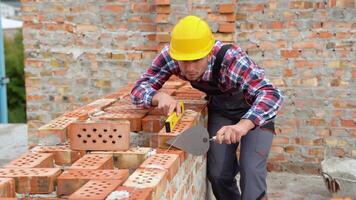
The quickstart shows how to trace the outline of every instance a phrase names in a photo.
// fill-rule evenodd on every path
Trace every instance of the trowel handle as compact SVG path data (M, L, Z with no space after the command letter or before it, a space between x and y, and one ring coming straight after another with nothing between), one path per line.
M216 140L216 136L213 136L213 137L208 140L210 141L215 141Z

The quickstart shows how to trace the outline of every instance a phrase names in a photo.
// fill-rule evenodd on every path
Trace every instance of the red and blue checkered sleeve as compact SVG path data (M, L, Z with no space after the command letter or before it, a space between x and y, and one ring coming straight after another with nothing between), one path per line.
M255 64L249 57L248 55L239 48L238 49L230 51L227 56L229 56L232 61L228 67L228 71L226 81L231 84L231 87L241 87L246 100L251 100L251 107L248 111L242 118L246 119L250 119L256 126L261 126L275 117L281 106L283 101L283 96L281 93L281 91L274 87L270 81L265 77L264 69Z
M168 54L168 47L165 47L154 59L151 65L136 83L131 92L131 99L132 103L140 107L146 108L150 108L152 105L152 98L156 93L169 78L172 74L172 70L175 66L173 61Z

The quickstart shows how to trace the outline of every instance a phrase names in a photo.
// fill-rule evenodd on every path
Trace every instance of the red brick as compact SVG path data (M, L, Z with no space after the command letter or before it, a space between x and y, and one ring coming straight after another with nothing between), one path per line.
M301 52L302 51L296 50L281 50L281 56L285 58L295 58L300 56Z
M156 12L160 14L169 14L170 12L170 6L168 5L157 5L156 8Z
M200 113L196 111L188 109L186 109L183 115L180 120L180 121L185 122L191 122L195 123L198 122L198 121L200 117Z
M169 42L170 40L170 35L167 33L163 33L165 34L157 34L156 37L156 41L159 42Z
M167 175L165 170L155 169L141 169L139 168L132 174L130 176L125 182L122 186L137 188L151 188L153 191L153 199L158 199L162 195L166 188L167 184Z
M313 4L312 2L304 1L292 1L288 4L290 4L289 7L293 9L308 9L313 8Z
M89 123L81 122L73 123L68 130L68 134L71 142L70 145L71 149L78 150L125 150L129 149L130 138L129 121L118 121L114 122L110 121L105 122L87 122Z
M150 132L148 133L158 132L164 127L165 121L167 118L167 116L159 115L146 115L142 120L142 128L144 132Z
M151 5L150 4L150 3L141 2L139 3L133 3L129 4L131 5L131 11L135 13L149 13L154 11L154 7Z
M158 147L161 148L166 149L170 147L170 145L166 144L166 141L177 136L182 132L187 129L193 126L193 122L183 122L183 121L177 123L172 132L167 133L164 127L160 132L159 132L157 137ZM153 140L156 138L152 137L149 139Z
M56 165L70 165L80 158L85 154L85 151L80 151L72 150L66 145L62 145L60 146L37 146L34 148L30 150L33 152L48 153L52 153Z
M350 127L355 128L356 127L356 123L355 120L349 119L341 119L340 121L342 126L346 127Z
M169 5L170 4L170 0L155 0L155 5Z
M57 176L59 175L61 170L58 168L14 168L12 169L9 168L5 169L0 169L0 178L14 178L16 185L16 193L25 194L29 194L27 193L33 194L52 193L54 190Z
M116 121L120 121L127 120L129 121L130 128L130 132L131 131L137 132L142 130L142 119L146 114L133 111L129 110L120 110L119 112L121 113L114 113L118 111L116 111L111 110L107 112L113 112L111 113L106 113L97 117L98 120L109 121L113 121L111 122L116 123Z
M225 14L228 13L234 13L235 9L235 4L220 4L218 9L219 13Z
M219 26L218 32L227 33L233 33L235 30L235 23L220 23Z
M81 158L74 163L67 169L103 169L101 170L108 169L113 169L113 157L112 155L96 154L87 154Z
M11 178L0 178L0 198L7 198L14 197L16 196L15 191L15 180Z
M47 138L47 137L51 138L55 137L58 142L65 142L67 139L67 129L70 124L78 120L76 118L60 117L51 121L47 124L39 128L36 133L38 138Z
M117 5L106 5L108 6L104 6L103 9L103 10L107 11L111 11L117 13L117 12L121 12L125 10L125 6Z
M71 169L65 171L59 176L57 180L58 180L57 195L70 195L85 184L90 180L119 180L122 184L129 176L129 170L126 169L122 170L85 170Z
M166 81L162 87L162 88L169 89L177 89L185 84L183 83L185 82L181 81L177 80L179 81Z
M159 24L162 23L168 23L169 21L170 15L168 14L157 14L155 20L155 22Z
M40 153L30 152L25 154L10 162L9 164L5 165L5 168L50 168L54 167L53 162L53 154L51 153Z
M320 43L313 41L305 41L301 42L295 43L291 46L295 49L321 49L322 47Z
M130 197L125 200L151 200L152 198L152 189L150 188L136 188L130 187L120 186L118 187L117 187L115 191L124 192L128 192Z
M186 159L187 159L188 155L188 153L184 151L177 149L156 149L157 154L158 153L169 154L174 154L178 155L180 160L180 164L183 164Z
M241 3L239 4L238 5L238 10L240 11L257 12L262 12L265 8L265 4L261 3Z
M273 141L273 145L282 144L289 144L289 138L288 137L284 137L278 136L280 137L276 136L278 137L274 137Z
M174 154L162 154L158 153L160 154L156 154L146 159L140 166L140 168L151 168L156 169L154 168L167 170L167 177L169 181L173 179L176 174L178 170L180 165L179 160L179 156Z
M92 200L105 200L107 196L119 186L122 184L122 180L91 180L71 195L70 195L68 199L71 200L85 199Z
M121 181L120 185L128 178L129 174L129 170L83 170L73 169L71 170L67 170L62 173L57 179L58 183L57 191L57 195L70 195L85 184L90 180L116 180Z

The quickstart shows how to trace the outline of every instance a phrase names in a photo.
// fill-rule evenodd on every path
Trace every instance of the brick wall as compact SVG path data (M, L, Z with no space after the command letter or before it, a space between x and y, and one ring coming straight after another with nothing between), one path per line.
M38 143L38 138L34 130L67 111L76 108L102 96L114 91L121 86L134 81L147 67L156 53L169 39L169 32L178 19L188 14L194 14L206 19L211 26L216 38L227 42L236 41L255 61L266 69L266 73L273 83L281 89L286 97L284 106L277 120L278 134L275 138L270 157L269 169L278 171L289 170L300 172L315 173L320 161L326 156L343 156L356 157L355 104L355 80L355 19L352 15L356 5L353 0L267 1L233 1L221 0L212 2L206 1L171 1L167 0L143 1L87 1L81 0L60 2L46 1L22 0L23 7L26 85L27 99L27 110L30 144Z

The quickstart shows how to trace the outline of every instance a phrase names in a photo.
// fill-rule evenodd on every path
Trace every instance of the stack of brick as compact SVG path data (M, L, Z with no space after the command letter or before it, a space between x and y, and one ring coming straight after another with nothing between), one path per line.
M34 197L68 199L109 199L121 194L127 194L132 199L204 199L206 190L206 156L194 156L170 146L165 143L168 139L177 136L186 129L198 123L206 125L207 113L205 98L204 94L192 88L190 84L173 77L165 83L161 90L185 102L186 111L171 133L167 133L163 123L167 117L162 111L156 108L150 109L138 108L130 102L129 94L131 85L120 89L120 90L81 107L65 113L37 130L37 134L43 143L34 147L30 151L16 159L0 169L0 197L16 198L27 196ZM138 135L148 135L143 142L131 141Z

